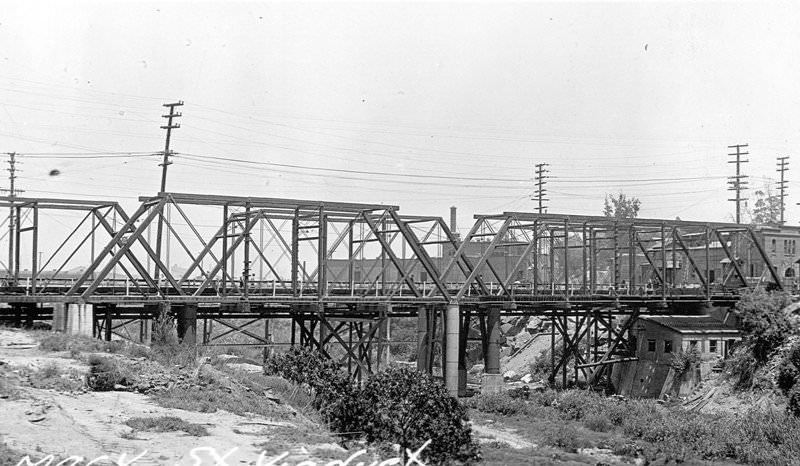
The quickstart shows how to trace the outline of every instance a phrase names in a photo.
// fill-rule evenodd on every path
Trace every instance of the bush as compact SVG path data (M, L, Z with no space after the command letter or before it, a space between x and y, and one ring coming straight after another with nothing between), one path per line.
M607 432L613 428L612 423L608 418L601 414L591 414L585 419L584 424L587 428L593 431L600 432Z
M167 310L162 310L155 318L153 321L153 325L151 341L153 346L164 345L175 345L178 343L177 334L177 326L173 317Z
M502 394L481 394L473 397L467 401L467 406L482 412L493 414L498 414L506 416L520 413L525 411L526 406L524 401L520 400L516 400L509 396L501 393Z
M670 365L675 372L677 378L681 378L685 374L689 372L699 360L699 355L696 348L692 348L688 351L679 350L677 353L673 353L673 358Z
M736 303L735 313L740 319L742 329L745 334L745 338L752 343L752 353L756 361L760 364L766 362L772 352L781 345L792 331L790 321L783 309L792 303L791 295L784 292L767 292L760 290L756 290L750 293L742 294L740 301Z
M789 400L787 410L796 417L800 417L800 385L795 385L793 389L789 392Z
M473 441L465 407L449 394L443 385L426 373L406 368L390 368L368 379L357 400L362 408L361 425L369 442L390 442L399 444L402 452L408 449L415 451L428 440L432 442L423 452L422 457L426 463L441 464L453 461L469 464L479 461L478 443Z
M320 412L332 431L346 438L364 438L374 444L398 443L404 456L406 448L414 452L431 439L430 443L423 451L421 457L427 464L442 464L455 461L467 464L479 461L478 445L472 439L465 408L437 381L427 374L406 368L390 368L370 378L361 389L353 386L345 372L318 352L302 347L293 347L288 352L271 358L265 365L265 373L277 375L306 387L314 397L314 405Z
M279 375L286 379L308 387L315 398L315 408L324 410L335 401L350 396L352 388L348 375L332 361L326 358L320 353L304 347L295 346L285 353L273 357L265 363L265 374L270 375Z
M93 391L110 391L114 389L115 385L125 385L127 381L127 377L123 373L116 362L108 358L92 355L89 359L89 363L90 369L87 375L87 384Z
M209 435L207 429L203 426L199 424L190 423L175 416L159 416L161 417L149 418L140 417L127 420L125 424L135 430L141 431L162 432L182 431L193 436L205 436Z

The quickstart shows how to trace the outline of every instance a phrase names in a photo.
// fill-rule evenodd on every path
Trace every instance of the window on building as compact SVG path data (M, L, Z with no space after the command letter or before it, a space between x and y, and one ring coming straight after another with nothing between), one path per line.
M656 350L656 340L652 339L648 339L647 342L647 351L650 352L655 352Z
M673 348L672 347L673 342L670 340L665 340L664 343L664 353L671 353Z
M698 340L690 340L689 345L689 349L692 350L697 350L698 348Z
M712 353L717 353L718 341L716 340L709 340L709 352Z
M421 271L420 274L420 280L423 282L427 282L428 280L428 275L427 271Z
M715 270L708 270L708 282L710 283L714 283L715 281Z
M771 242L771 252L774 253L776 252L776 246L777 244L776 239L772 239Z

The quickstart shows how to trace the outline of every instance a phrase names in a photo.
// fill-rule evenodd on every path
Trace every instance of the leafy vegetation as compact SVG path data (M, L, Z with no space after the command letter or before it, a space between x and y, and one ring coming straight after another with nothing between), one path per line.
M193 436L205 436L209 435L207 429L203 426L199 424L190 423L180 418L174 416L146 417L138 417L129 419L124 423L136 431L166 432L181 431Z
M444 464L454 461L469 465L479 460L478 448L471 435L465 408L438 382L425 373L405 368L391 368L372 376L361 389L351 384L346 374L334 363L326 359L318 353L304 348L297 347L270 360L266 365L267 374L276 374L306 387L314 397L314 403L332 430L349 439L363 438L374 444L398 443L402 454L408 449L415 452L428 440L432 441L421 454L427 464Z
M88 361L90 368L87 377L87 384L93 391L113 391L116 385L122 385L126 384L128 377L120 368L116 361L106 357L91 355Z
M737 414L703 414L684 410L678 407L669 408L661 406L654 400L621 400L605 397L591 391L573 390L558 392L548 390L540 393L532 392L528 398L512 398L506 395L481 395L469 400L468 405L476 411L507 416L512 413L510 420L518 419L521 429L535 419L545 421L545 429L541 423L530 429L534 440L573 452L582 447L612 448L616 454L644 458L646 462L659 461L663 463L718 460L732 460L752 464L789 465L794 458L800 457L800 419L778 412L752 410ZM585 434L585 429L603 434L593 436Z
M687 351L680 350L676 353L673 353L673 359L670 364L676 375L679 378L688 373L695 365L699 360L699 354L695 348L692 348Z
M635 197L628 198L624 193L618 193L618 196L606 195L604 202L603 214L607 217L619 219L632 218L637 218L641 205L641 201Z

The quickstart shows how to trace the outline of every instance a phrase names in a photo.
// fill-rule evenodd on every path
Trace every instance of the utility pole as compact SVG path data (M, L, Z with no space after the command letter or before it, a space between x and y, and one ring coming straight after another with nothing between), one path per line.
M10 202L9 203L9 248L8 271L8 278L16 286L16 268L14 264L15 260L15 253L16 223L17 221L15 207L15 199L18 193L25 192L17 189L15 181L17 177L16 174L18 170L16 167L17 162L16 157L16 153L12 152L7 154L9 157L8 164L9 162L9 189L2 189L9 193Z
M750 154L747 152L742 152L742 149L745 149L749 146L746 144L737 144L739 145L728 146L729 149L735 149L735 153L730 153L727 155L735 157L735 160L729 160L728 163L736 163L736 175L728 177L729 191L736 191L736 198L728 200L736 202L736 224L741 223L741 201L748 200L741 197L741 191L747 189L748 182L744 180L749 177L741 174L741 164L749 162L749 160L742 160L741 157Z
M162 166L162 174L159 194L166 193L166 184L167 170L168 166L172 164L169 157L173 154L170 149L171 130L180 128L180 123L173 123L173 120L183 115L175 112L175 108L183 105L183 101L179 101L175 103L162 104L164 107L169 108L169 114L161 116L167 119L167 125L160 127L166 130L166 134L165 147L163 155L163 160L160 166ZM159 219L157 228L156 243L156 258L160 261L164 218L163 211L159 215ZM160 273L157 265L154 274L155 281L158 283Z
M535 165L536 169L535 173L536 177L536 183L535 181L536 188L534 196L534 199L538 201L538 213L541 214L545 212L546 208L543 204L544 201L550 201L544 197L547 191L544 187L546 180L549 176L544 175L550 171L545 168L550 165L546 163L539 163Z
M788 181L785 180L785 172L788 171L788 156L781 157L777 157L778 163L777 162L778 170L777 170L780 174L780 181L778 187L780 194L779 193L780 203L780 224L783 225L785 224L785 202L787 185Z

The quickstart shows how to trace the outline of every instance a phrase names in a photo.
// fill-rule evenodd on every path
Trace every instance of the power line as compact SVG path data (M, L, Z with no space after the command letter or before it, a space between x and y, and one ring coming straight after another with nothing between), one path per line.
M728 200L736 203L736 215L735 219L737 224L741 222L741 201L748 199L741 197L741 191L747 189L748 182L746 180L747 176L741 174L741 164L749 162L749 160L742 160L741 157L750 153L741 151L743 148L747 148L748 144L736 144L738 145L728 146L729 149L735 149L736 153L729 153L728 156L734 156L735 160L728 161L728 163L736 163L736 175L728 177L730 186L727 190L736 192L736 197Z
M785 224L785 200L786 196L787 182L785 179L785 172L788 171L788 156L784 156L782 157L777 157L778 163L778 170L777 170L780 174L780 181L778 184L780 203L780 224L783 225Z
M545 168L550 165L546 163L538 163L535 170L536 180L535 184L536 186L535 197L538 201L538 213L541 214L545 212L546 208L543 204L544 201L549 201L549 199L545 199L544 197L547 191L544 187L547 178L550 178L544 174L550 172Z
M495 178L481 177L466 177L460 176L438 175L409 174L359 170L327 168L323 167L313 167L300 165L258 161L254 161L234 158L186 153L177 153L177 155L186 156L202 159L213 160L258 165L273 166L278 167L341 173L384 176L401 177L424 179L448 179L462 181L490 181L505 182L528 183L530 179Z

